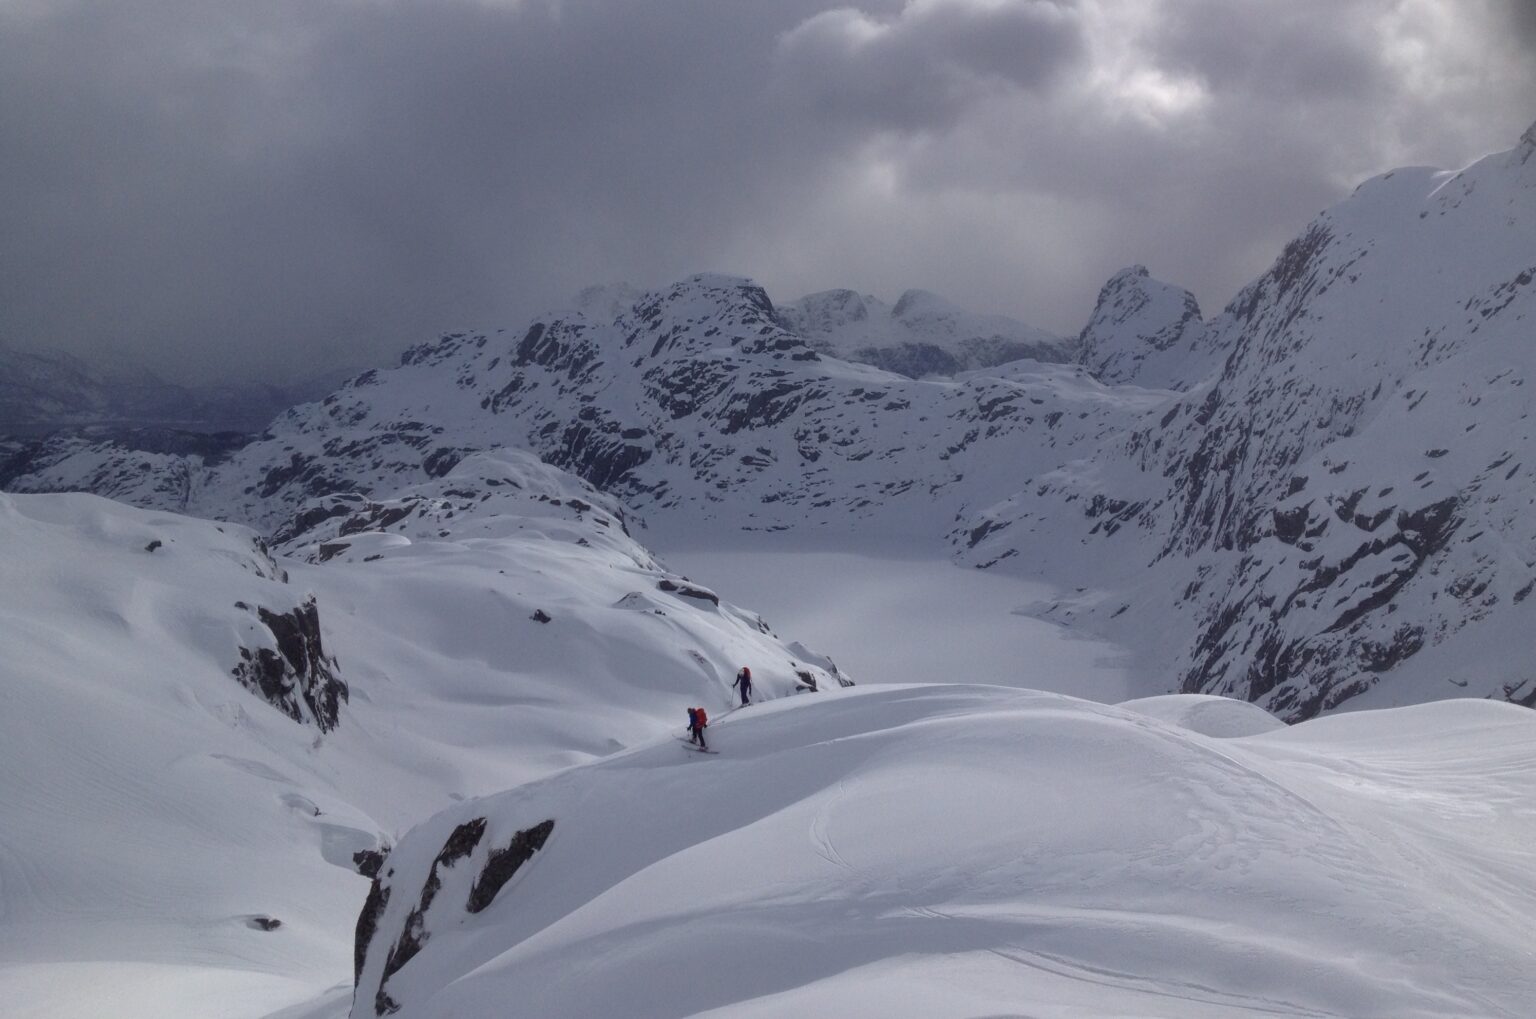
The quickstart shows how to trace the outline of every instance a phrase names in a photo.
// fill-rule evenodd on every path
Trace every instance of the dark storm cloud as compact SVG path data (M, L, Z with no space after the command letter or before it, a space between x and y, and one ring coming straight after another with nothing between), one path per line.
M592 282L625 279L651 286L703 268L757 275L780 297L845 284L892 296L913 285L1065 331L1078 328L1107 273L1134 260L1218 306L1314 214L1364 176L1403 162L1457 163L1511 143L1536 115L1531 56L1512 27L1536 28L1530 4L1504 0L874 0L841 8L820 0L725 4L714 0L271 0L263 4L178 0L9 0L0 18L0 342L144 354L183 378L241 371L291 375L338 361L375 362L444 328L505 325Z
M772 169L796 148L767 114L759 94L783 12L769 20L707 2L648 5L306 2L220 5L162 0L150 4L74 3L0 15L0 134L7 139L0 189L6 235L0 254L0 333L15 343L160 350L195 371L236 364L286 367L395 349L436 329L465 323L500 324L529 301L549 301L604 273L639 274L649 283L701 267L698 238L736 226L743 210L771 202L780 176Z
M801 23L780 40L778 69L782 86L812 112L845 116L877 126L910 129L948 127L977 97L997 88L1041 90L1085 55L1082 26L1072 5L1041 0L1008 0L985 4L930 2L913 2L885 18L850 8L831 9Z
M1388 82L1371 29L1371 7L1334 0L1293 0L1289 3L1258 6L1222 0L1184 0L1167 6L1166 13L1145 41L1164 69L1194 76L1212 93L1278 102L1326 101L1335 97L1351 103L1371 102Z
M1504 0L1515 31L1526 46L1536 50L1536 0Z

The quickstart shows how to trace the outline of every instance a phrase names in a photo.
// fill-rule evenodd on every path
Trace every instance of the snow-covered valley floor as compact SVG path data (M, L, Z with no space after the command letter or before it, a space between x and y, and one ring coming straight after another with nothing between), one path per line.
M644 538L671 568L711 585L727 600L754 608L786 639L798 640L832 655L839 667L861 683L981 683L1053 691L1109 704L1167 690L1164 678L1140 673L1129 651L1021 613L1060 594L1048 584L1013 575L956 566L938 543L772 533L697 536L664 531Z

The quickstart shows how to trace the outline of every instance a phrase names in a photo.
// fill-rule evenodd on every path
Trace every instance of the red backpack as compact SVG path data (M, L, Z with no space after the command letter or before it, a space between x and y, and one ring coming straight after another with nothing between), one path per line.
M700 729L707 726L708 720L706 711L701 707L696 709L697 724Z

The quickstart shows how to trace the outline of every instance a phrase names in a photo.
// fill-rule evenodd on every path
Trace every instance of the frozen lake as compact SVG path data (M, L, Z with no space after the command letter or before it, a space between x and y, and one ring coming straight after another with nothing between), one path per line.
M1050 585L1013 576L957 567L940 552L883 545L840 549L824 538L808 549L805 536L742 534L702 538L646 533L641 536L671 568L717 591L724 599L759 612L779 636L829 656L857 682L974 682L1054 691L1108 703L1164 691L1139 676L1124 649L1018 613L1019 608L1054 597Z

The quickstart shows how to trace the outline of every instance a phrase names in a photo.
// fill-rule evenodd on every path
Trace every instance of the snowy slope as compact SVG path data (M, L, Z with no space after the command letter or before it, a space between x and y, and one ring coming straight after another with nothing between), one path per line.
M1034 477L1019 492L951 532L970 561L989 565L1023 554L1063 578L1122 590L1121 596L1059 607L1055 619L1096 620L1122 639L1156 645L1182 690L1236 695L1294 719L1324 711L1391 679L1374 703L1402 703L1440 696L1492 696L1536 704L1529 668L1507 649L1513 635L1530 631L1536 578L1536 445L1531 424L1532 337L1536 319L1536 138L1534 127L1514 150L1488 157L1457 173L1407 168L1373 179L1309 226L1262 278L1244 290L1207 329L1218 335L1205 345L1228 352L1218 371L1153 411L1107 448Z
M308 548L318 553L324 528L348 548L318 565L274 558L248 528L131 508L88 495L0 496L0 540L7 583L0 586L0 686L7 694L0 725L6 780L0 787L0 997L5 1015L59 1019L102 1015L171 1017L262 1016L347 980L352 921L368 887L353 854L382 847L454 798L483 795L670 731L690 703L727 711L735 668L751 662L760 699L840 685L823 657L782 644L756 616L661 568L624 533L609 501L525 454L469 458L456 472L384 509L411 504L411 519L335 535L374 508L319 522ZM470 506L448 489L469 479L506 494Z
M1006 317L969 313L935 294L917 289L905 291L893 307L869 295L845 289L816 293L776 308L779 321L819 352L840 359L868 364L911 378L952 375L1020 359L1051 363L1071 360L1071 345L1066 339Z
M513 1011L540 1016L1105 1016L1526 1016L1536 988L1528 961L1536 896L1527 877L1536 806L1526 775L1536 763L1536 716L1508 705L1462 702L1328 719L1242 738L1219 738L1144 714L1051 695L982 687L872 688L745 711L711 728L722 755L706 758L669 740L450 810L417 827L393 851L364 908L355 1019L391 1014L421 1019Z

